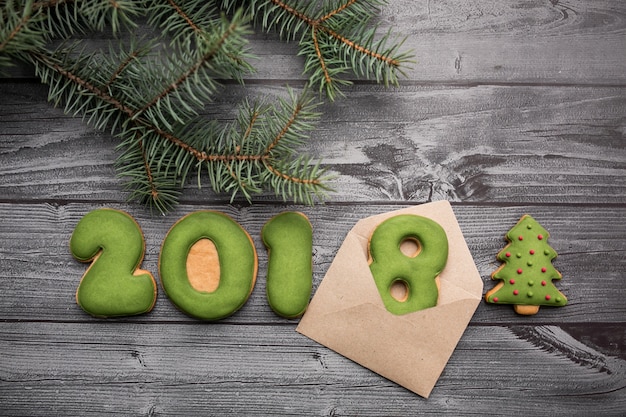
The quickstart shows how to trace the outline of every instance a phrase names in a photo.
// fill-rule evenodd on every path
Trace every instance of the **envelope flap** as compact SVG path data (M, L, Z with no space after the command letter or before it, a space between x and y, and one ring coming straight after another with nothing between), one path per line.
M352 306L360 304L367 300L376 304L375 300L380 298L377 288L370 271L367 259L362 257L361 244L360 239L356 235L349 233L337 253L333 262L325 275L339 278L335 279L323 279L316 293L322 292L325 296L324 309L344 309L348 306ZM307 310L316 309L314 299ZM362 277L369 275L371 279L362 279ZM382 299L379 304L382 305Z
M358 222L348 234L315 294L305 314L298 325L297 331L418 394L427 397L438 379L482 297L482 280L449 203L444 201L426 204L366 218ZM439 299L435 307L403 315L394 315L385 308L368 265L368 241L375 227L387 218L404 213L411 213L431 218L440 224L446 232L449 242L448 261L439 278L440 284Z
M474 311L479 301L475 300L461 300L439 307L425 310L413 314L411 320L391 314L383 307L368 303L321 315L318 320L297 327L297 331L390 380L424 397L428 397L463 333L471 317L466 313ZM445 320L448 324L443 332L440 323Z

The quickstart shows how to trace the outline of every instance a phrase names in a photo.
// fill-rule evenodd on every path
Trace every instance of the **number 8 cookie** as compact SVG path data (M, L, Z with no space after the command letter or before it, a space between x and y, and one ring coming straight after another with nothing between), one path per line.
M381 223L374 231L369 242L369 259L370 269L386 309L393 314L400 315L409 313L436 306L438 298L438 287L436 279L446 265L448 256L448 242L446 234L442 227L433 220L417 215L406 214L392 217ZM392 287L399 283L403 285L407 293L402 297L398 298L392 295ZM417 245L417 250L405 255L401 247L406 241Z

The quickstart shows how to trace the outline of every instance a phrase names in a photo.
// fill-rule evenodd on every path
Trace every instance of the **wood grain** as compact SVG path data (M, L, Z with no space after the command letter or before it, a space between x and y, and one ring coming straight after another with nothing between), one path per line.
M626 2L619 0L523 0L512 2L489 0L394 0L380 10L380 26L406 38L405 47L415 52L415 60L398 88L386 89L356 78L343 99L321 105L322 119L302 151L320 159L334 177L328 202L308 207L288 204L267 193L251 204L187 184L181 204L169 216L159 216L125 200L123 181L114 174L117 139L108 132L98 132L47 102L47 88L34 80L32 68L17 66L11 79L0 80L0 416L191 415L402 416L411 415L491 415L623 416L626 405L626 309L624 284L626 257ZM560 256L553 262L564 278L555 285L570 299L565 308L542 308L535 317L516 316L511 307L480 304L428 401L295 332L298 321L280 318L271 311L264 296L267 255L260 238L261 226L274 215L285 210L305 211L313 225L314 292L320 284L346 234L359 219L395 209L442 199L450 200L487 291L494 284L489 275L500 265L494 256L505 246L504 234L527 212L551 232L550 244ZM75 225L84 214L99 207L119 208L135 216L147 239L144 267L157 275L160 245L175 220L195 210L214 209L230 215L251 234L259 256L259 277L249 300L237 314L215 323L200 322L177 311L160 288L155 309L147 315L111 320L92 319L75 304L74 293L86 266L70 257L68 242ZM230 121L243 98L272 100L286 94L286 84L300 89L306 80L296 44L280 42L275 34L257 32L249 37L257 72L246 77L245 87L227 81L218 99L203 111L207 118ZM106 44L107 36L93 36L90 47ZM138 33L150 36L150 28L140 27Z
M560 256L553 263L564 277L557 285L570 301L566 308L542 309L541 314L531 317L517 317L512 308L481 304L471 323L545 323L555 319L559 323L592 322L608 323L623 322L626 317L623 284L620 278L626 267L626 216L622 207L550 206L518 206L502 207L455 204L453 208L484 283L485 291L494 285L489 276L500 265L494 256L506 245L504 235L524 213L531 213L551 234L550 244ZM0 262L0 317L12 320L41 320L49 316L64 321L93 321L75 305L74 292L87 267L70 256L68 244L73 229L83 215L100 206L81 203L65 205L38 204L34 205L0 204L0 218L4 219L0 233L6 239L4 255ZM359 219L405 206L377 204L332 204L310 208L258 204L250 207L240 207L220 205L182 206L168 217L152 216L140 209L130 210L146 236L146 252L143 267L158 276L158 257L161 244L171 226L183 215L196 210L211 209L226 213L242 225L251 235L259 257L259 273L255 289L244 308L224 322L231 323L289 323L294 322L278 318L270 309L265 298L265 277L267 265L267 255L260 237L261 227L274 215L283 210L302 210L310 219L314 229L314 290L318 286L347 233ZM160 287L157 303L152 313L127 320L153 322L196 322L175 309ZM127 210L131 207L110 203L106 206Z
M511 86L437 87L403 87L394 91L365 86L351 88L348 99L322 106L323 115L309 142L302 150L320 160L335 178L330 184L335 189L328 201L424 201L443 199L460 202L545 203L586 203L592 194L596 203L612 204L626 202L626 150L624 146L626 87L551 87ZM92 199L124 200L123 181L115 176L114 165L116 140L107 134L95 132L77 119L64 116L46 103L44 89L27 84L2 85L7 93L0 105L0 121L5 128L0 134L0 196L10 200L37 199L42 195L61 201ZM286 93L282 87L252 86L245 89L231 85L207 111L207 117L224 120L234 116L243 94L270 101ZM199 191L194 183L185 190L183 202L204 201L215 198L208 186Z
M394 0L380 10L378 21L381 34L390 29L398 39L404 39L404 51L413 51L415 62L406 67L404 82L466 84L471 83L593 84L622 85L626 82L626 57L623 52L626 41L626 5L620 0L526 0L511 2L492 0ZM246 77L247 81L280 83L303 80L303 59L297 56L298 50L296 43L279 42L277 33L263 33L259 27L249 38L251 52L257 57L252 62L256 71ZM13 76L19 78L33 77L32 67L21 66L12 70ZM100 48L107 40L106 36L98 35L89 40L94 48ZM155 34L144 26L135 31L140 36L151 37Z
M5 412L10 413L45 403L48 410L33 408L33 415L49 415L49 410L62 415L79 414L84 416L120 413L127 415L257 414L253 410L263 410L262 414L299 415L380 415L395 416L434 413L464 414L470 409L480 415L501 415L501 411L484 394L491 391L501 396L516 397L522 388L527 401L505 405L510 414L543 414L547 412L583 415L601 407L603 415L619 415L625 405L623 372L626 360L608 356L579 342L557 326L469 327L429 399L425 400L296 333L293 326L269 326L180 324L176 325L119 323L0 323L0 348L7 353L2 365L3 379L0 383L0 396Z

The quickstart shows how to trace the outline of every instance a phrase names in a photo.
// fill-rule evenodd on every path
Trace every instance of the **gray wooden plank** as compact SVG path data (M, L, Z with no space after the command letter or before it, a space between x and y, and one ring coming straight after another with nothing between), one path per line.
M330 201L427 201L433 198L460 202L539 203L624 203L626 194L626 151L624 147L626 87L535 87L531 86L405 87L392 91L373 86L357 86L350 90L347 98L321 107L323 117L302 151L320 159L336 178L329 183L336 190L328 196ZM7 200L38 200L43 197L54 200L123 200L122 180L116 177L113 166L117 141L108 134L95 132L77 119L64 116L45 101L45 88L26 84L0 84L4 97L0 106L0 198ZM285 94L284 87L255 85L246 87L230 86L206 112L207 117L229 120L243 96L272 99ZM216 197L206 185L201 191L189 184L183 196L183 202L210 201ZM257 200L274 200L270 194ZM218 196L223 202L230 196Z
M503 2L489 0L469 1L440 0L415 2L410 0L392 1L383 10L383 23L407 36L407 43L415 52L417 61L409 75L410 80L460 82L598 83L602 84L623 83L626 66L626 57L623 53L626 36L626 5L618 0L588 2L584 0Z
M212 209L228 214L243 226L252 236L259 258L259 271L256 286L246 305L236 314L225 320L229 323L290 323L294 321L279 318L271 311L265 298L265 283L267 255L260 238L260 229L273 215L286 210L300 210L308 215L314 227L314 292L321 281L347 233L359 219L407 206L378 204L331 204L312 207L271 205L237 206L217 204L183 206L167 217L152 215L140 207L121 204L75 204L61 205L39 204L0 204L0 235L2 239L0 259L0 317L6 320L95 321L75 304L74 294L87 265L74 260L69 252L68 243L73 229L82 216L93 209L104 206L125 210L135 217L146 237L146 253L143 268L152 271L158 279L157 263L161 244L171 226L183 215L197 210ZM453 208L484 283L485 291L494 285L489 276L499 265L495 255L507 244L503 236L525 212L534 216L551 234L550 245L560 254L553 264L565 277L556 285L569 298L569 306L562 308L544 308L534 317L517 316L511 307L481 304L471 323L535 323L626 322L626 308L622 278L626 265L626 221L624 207L566 206L491 206L454 204ZM191 322L195 321L176 310L160 287L157 304L151 313L126 320L136 322Z
M601 409L603 415L619 415L626 406L624 371L625 359L605 354L579 341L558 326L468 327L428 401L294 332L295 326L254 326L211 324L55 323L0 323L0 348L4 355L0 367L0 400L6 415L104 415L117 413L127 415L338 415L393 416L422 414L487 415L588 415Z
M499 2L491 0L440 0L434 1L394 0L380 10L378 19L381 34L390 29L400 38L406 37L405 50L414 50L416 63L406 68L406 81L428 82L463 83L474 82L539 83L543 84L566 83L624 84L626 80L626 57L623 53L623 47L626 42L626 7L621 0L597 0L592 2L580 0L557 1L553 0L515 2ZM257 71L248 78L270 80L302 80L303 64L295 44L279 42L276 35L263 33L259 30L250 38L250 49L259 58L252 62ZM15 77L33 76L29 67L20 67L12 71ZM99 47L106 39L106 35L93 36L94 47ZM139 33L150 33L149 29L140 26Z

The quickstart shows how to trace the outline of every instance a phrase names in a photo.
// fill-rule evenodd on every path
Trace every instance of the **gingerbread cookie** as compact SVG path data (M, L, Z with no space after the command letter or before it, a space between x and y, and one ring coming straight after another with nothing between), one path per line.
M159 270L163 288L170 299L180 310L193 317L205 320L218 320L233 314L245 304L255 285L258 267L258 260L256 251L250 236L240 225L227 215L213 211L198 211L185 216L172 226L163 242L159 259Z
M553 266L551 262L557 257L556 251L547 244L549 233L538 222L529 215L524 215L519 221L505 236L509 244L497 254L497 259L503 263L497 270L492 273L491 278L500 281L496 286L485 294L485 300L490 303L499 304L513 304L516 312L523 315L532 315L537 313L540 306L562 306L567 303L567 299L554 285L552 281L561 279L562 275Z
M448 256L448 243L447 236L443 228L436 222L426 217L410 214L404 214L389 218L376 227L369 241L369 257L370 269L384 304L388 311L397 315L406 314L436 306L439 292L437 278L446 265ZM394 296L392 289L398 283L404 286L404 294L400 297ZM402 245L410 242L415 249L408 253L402 250Z
M312 227L308 219L303 213L295 212L285 212L275 216L266 223L261 231L262 239L268 251L268 265L266 291L269 305L276 314L288 318L300 317L307 308L312 288Z
M97 317L111 317L133 315L149 312L153 307L156 301L157 287L154 278L150 272L138 268L144 258L145 242L140 227L131 216L124 212L112 209L98 209L87 214L80 220L72 234L69 245L72 255L81 262L93 262L82 277L76 292L76 300L79 306L88 313Z

